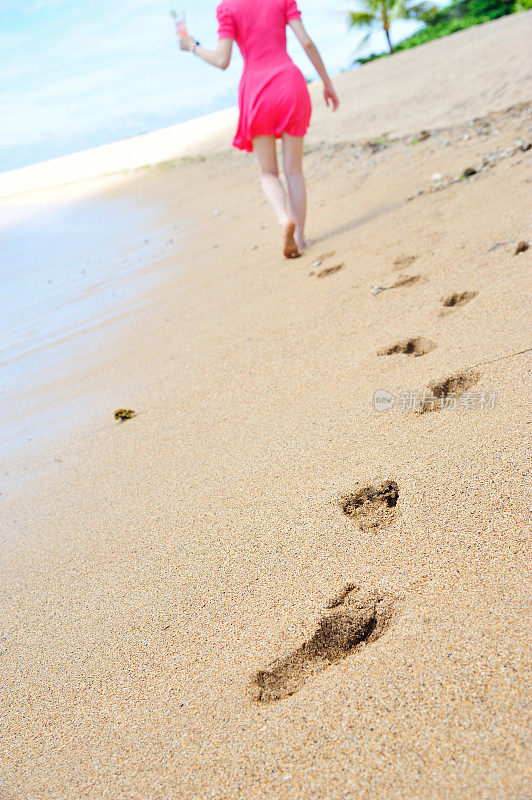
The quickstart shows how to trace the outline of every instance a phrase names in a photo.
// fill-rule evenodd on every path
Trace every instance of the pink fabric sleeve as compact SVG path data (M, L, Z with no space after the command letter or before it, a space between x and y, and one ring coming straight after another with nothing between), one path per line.
M301 13L298 8L296 0L286 0L286 19L287 23L295 19L301 19Z
M218 38L223 39L228 38L235 39L235 28L233 18L230 10L226 7L225 3L221 3L217 8L218 30Z

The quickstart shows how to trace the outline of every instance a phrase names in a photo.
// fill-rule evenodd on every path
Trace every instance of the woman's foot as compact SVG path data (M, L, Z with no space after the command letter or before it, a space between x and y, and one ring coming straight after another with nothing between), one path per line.
M301 254L295 240L294 235L296 226L293 221L289 220L283 227L284 241L284 254L287 259L299 258Z

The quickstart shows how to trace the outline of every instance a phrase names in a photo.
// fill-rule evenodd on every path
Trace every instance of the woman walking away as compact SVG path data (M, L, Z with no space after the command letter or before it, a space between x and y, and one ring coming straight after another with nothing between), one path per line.
M336 112L339 102L328 74L317 48L305 29L295 0L223 0L218 7L219 43L216 52L205 48L189 35L179 35L181 49L190 51L211 65L225 70L230 64L233 42L237 43L245 63L239 91L239 125L233 144L236 148L255 153L259 166L263 190L283 230L283 246L285 258L297 258L308 243L305 238L306 190L302 166L304 137L308 129L311 115L311 102L304 76L288 56L286 48L286 25L291 27L323 81L325 102ZM284 171L288 188L288 204L278 170L276 141L282 137Z

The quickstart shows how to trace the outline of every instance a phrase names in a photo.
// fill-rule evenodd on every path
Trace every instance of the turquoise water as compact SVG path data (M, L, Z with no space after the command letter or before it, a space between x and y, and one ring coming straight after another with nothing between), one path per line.
M169 14L171 3L164 0L122 0L117 4L104 0L0 0L0 105L2 112L0 131L0 172L20 167L154 130L235 105L242 61L237 51L230 69L223 73L179 50ZM364 33L347 31L345 16L352 4L339 0L299 0L304 22L320 48L332 75L351 64L356 45ZM178 8L186 6L189 31L207 46L215 46L217 33L215 11L217 3L209 0L180 1ZM308 78L315 78L313 69L291 33L289 50ZM395 37L404 36L416 27L416 23L397 21ZM385 49L383 36L377 31L365 49Z

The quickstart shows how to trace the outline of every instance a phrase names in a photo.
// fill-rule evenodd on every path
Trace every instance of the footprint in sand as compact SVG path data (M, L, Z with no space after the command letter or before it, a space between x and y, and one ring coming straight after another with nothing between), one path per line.
M317 273L312 272L310 275L316 275L317 278L321 278L332 275L338 272L344 268L346 264L342 263L337 265L325 268Z
M399 486L394 480L388 480L379 487L370 486L362 487L354 492L341 496L338 501L343 513L355 521L361 530L368 530L386 526L392 523L396 517L396 508L399 495Z
M401 276L394 283L389 286L374 286L372 290L372 295L377 295L384 291L390 290L403 287L409 287L419 283L427 283L427 278L422 275L415 275L413 276Z
M253 676L250 686L251 698L258 702L267 703L291 696L301 689L306 682L323 670L341 661L366 644L373 642L383 634L391 621L394 609L392 596L380 591L364 589L349 584L334 598L329 602L313 636L298 648L287 655L276 660Z
M452 308L464 305L468 303L476 297L478 293L471 291L465 291L460 293L454 293L442 299L442 305L446 308Z
M421 338L412 338L407 340L403 340L395 344L385 348L380 349L377 353L378 356L382 356L398 354L402 354L417 357L422 356L432 351L437 347L436 343L429 339Z
M394 270L402 269L406 269L412 265L420 257L417 255L403 255L396 258L393 263Z
M456 400L477 383L480 378L480 373L473 370L463 372L453 375L440 381L430 383L427 388L430 394L424 400L419 409L417 409L417 413L425 413L440 410L446 407L453 407Z
M427 280L424 276L420 275L415 275L413 276L400 276L398 279L390 288L399 288L413 285L421 282L425 283Z

